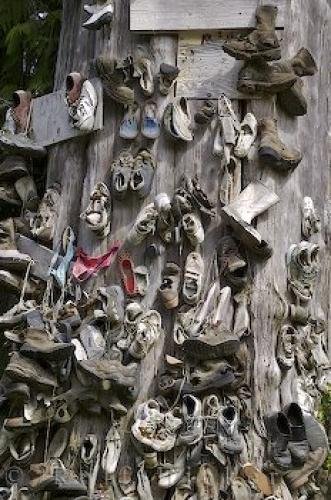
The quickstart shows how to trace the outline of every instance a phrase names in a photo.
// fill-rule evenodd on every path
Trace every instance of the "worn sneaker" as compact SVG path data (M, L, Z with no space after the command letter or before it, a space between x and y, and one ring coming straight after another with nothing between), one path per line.
M298 244L291 245L287 253L286 259L288 271L288 284L289 288L300 303L306 303L310 301L313 295L315 285L320 270L319 255L319 246L309 242L303 241Z
M192 123L190 110L187 99L184 97L176 97L173 102L168 104L164 112L163 120L165 128L169 135L176 139L182 140L186 142L189 142L193 140Z
M95 63L98 74L102 81L105 93L110 97L121 104L128 106L134 104L134 91L126 85L127 74L123 65L115 59L110 59L100 56Z
M315 208L312 198L308 197L304 197L302 201L301 209L302 217L302 221L301 225L302 231L302 235L308 240L314 233L318 233L321 229L321 223L320 218L316 209Z
M191 446L195 444L201 440L203 435L202 407L201 402L198 398L189 394L183 396L182 414L184 419L183 428L179 433L176 443L176 445L180 446L182 445Z
M162 273L162 282L159 288L159 294L161 298L166 309L172 309L177 307L179 303L179 290L181 278L181 269L177 264L173 263L167 263Z
M119 135L122 139L131 140L135 139L139 133L140 111L139 105L135 101L132 105L128 105L127 109L120 125Z
M220 275L224 278L226 284L236 291L241 291L246 285L248 280L247 271L248 273L247 263L244 259L240 251L238 242L232 236L225 236L221 238L218 249L218 259Z
M69 114L72 120L74 127L80 130L85 132L89 132L93 130L94 123L95 119L95 115L98 102L97 94L95 89L93 85L89 80L85 80L81 88L80 96L79 96L78 100L69 107Z
M289 422L285 414L281 412L277 412L264 417L268 438L268 454L271 461L281 470L289 470L292 466L292 458L288 446L291 436L291 432Z
M202 291L204 272L204 263L202 258L200 254L196 252L191 252L187 257L185 265L184 273L183 286L182 292L184 301L188 304L191 305L197 304L200 298Z
M282 171L291 171L295 169L301 161L302 157L301 153L295 150L292 150L285 146L279 137L277 129L277 121L274 119L262 119L259 125L260 138L259 153L259 157L263 164Z
M157 165L154 157L150 151L146 149L141 149L136 156L134 160L130 181L130 185L131 191L137 194L139 198L145 198L150 192L154 176L155 170Z
M140 360L144 358L155 344L160 336L162 330L161 325L161 317L157 310L149 310L141 316L138 322L136 334L128 350L132 357Z
M238 429L238 416L235 407L231 406L227 406L222 409L219 414L218 421L218 444L221 450L222 451L227 454L232 455L240 454L243 449L243 439Z
M288 444L288 448L290 451L292 458L293 465L297 466L299 465L303 465L309 451L309 445L307 439L304 422L303 413L300 407L297 403L291 403L284 408L284 412L287 417L290 427L290 438Z
M168 95L177 78L179 73L179 69L177 67L164 63L163 62L160 66L159 79L159 90L162 95Z
M28 384L50 390L58 387L58 383L54 375L47 371L34 361L26 358L15 352L11 357L9 363L5 369L5 373L13 380L24 382L27 382Z
M100 5L99 4L93 5L84 5L84 10L90 15L89 19L82 24L82 27L91 30L98 30L105 25L112 23L114 12L114 4L113 0L107 0L106 2Z
M103 239L109 235L111 226L111 202L110 193L107 186L103 182L99 182L94 187L90 195L90 201L88 207L81 213L80 218L85 222L89 229L95 233L98 238Z

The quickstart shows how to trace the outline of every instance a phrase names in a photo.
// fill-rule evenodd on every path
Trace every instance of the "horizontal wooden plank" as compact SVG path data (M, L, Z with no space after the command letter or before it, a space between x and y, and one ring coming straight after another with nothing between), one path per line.
M46 281L48 277L48 273L51 262L54 254L52 250L22 235L18 234L17 233L16 240L17 247L20 252L28 254L33 259L34 263L31 268L31 274L36 277ZM58 256L58 265L62 260L62 256Z
M172 32L192 30L242 29L254 27L256 23L255 15L256 9L259 4L259 0L131 0L130 9L130 30L135 31L149 32L150 31ZM284 28L286 0L268 0L268 4L278 5L277 28Z
M209 98L216 99L224 92L230 99L252 99L252 96L246 95L237 91L237 87L238 73L243 63L236 60L225 53L222 49L222 41L217 35L203 36L198 33L191 34L184 33L179 38L177 63L180 70L176 88L176 95L184 96L190 98L205 99Z
M86 132L82 132L72 126L69 120L67 106L65 100L65 89L34 99L33 103L31 119L31 137L40 144L46 147L47 146L61 142L86 134ZM98 103L94 125L94 130L99 130L103 128L103 90L101 81L97 78L90 79L97 91L98 99Z

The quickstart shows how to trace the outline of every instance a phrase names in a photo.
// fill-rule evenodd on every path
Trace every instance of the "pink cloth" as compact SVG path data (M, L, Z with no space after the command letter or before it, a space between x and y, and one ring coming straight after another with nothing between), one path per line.
M109 267L116 255L121 246L121 242L117 242L112 245L106 253L100 256L94 257L90 256L84 252L81 248L77 248L76 253L76 260L73 266L72 273L74 277L77 281L81 282L85 281L102 269Z

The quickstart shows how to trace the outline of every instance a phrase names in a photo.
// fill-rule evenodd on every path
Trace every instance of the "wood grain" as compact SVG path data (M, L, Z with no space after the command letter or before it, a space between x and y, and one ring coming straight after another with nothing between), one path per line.
M255 16L255 12L259 3L258 0L169 0L131 0L130 9L130 29L133 31L152 32L159 31L163 32L167 31L174 32L178 31L232 29L254 27L256 23ZM281 29L284 25L284 16L286 0L269 0L268 4L274 4L278 6L279 12L277 19L277 27Z

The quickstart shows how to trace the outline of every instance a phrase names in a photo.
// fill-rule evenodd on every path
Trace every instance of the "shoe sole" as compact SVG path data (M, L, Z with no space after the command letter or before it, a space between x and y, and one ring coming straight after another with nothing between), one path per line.
M283 159L279 153L274 149L270 147L261 147L259 150L259 157L267 166L285 171L287 171L295 169L301 161L301 157L297 160L287 160Z
M113 14L108 12L104 14L99 18L99 19L94 22L89 23L89 21L87 21L81 26L83 27L90 30L99 30L103 25L111 23L113 19Z
M274 83L268 83L259 81L249 80L238 80L238 91L250 94L255 93L259 93L272 94L281 92L286 90L290 88L296 81L296 77L293 78L282 81L284 82Z
M222 50L229 55L237 60L241 60L248 61L256 57L262 57L266 61L273 61L281 59L281 49L279 48L271 49L263 51L259 51L254 53L247 53L243 51L236 50L224 45Z
M184 352L190 356L200 360L213 359L217 359L224 356L230 356L236 353L240 346L240 341L236 339L230 340L213 346L205 343L198 339L189 339L184 342L183 347Z

